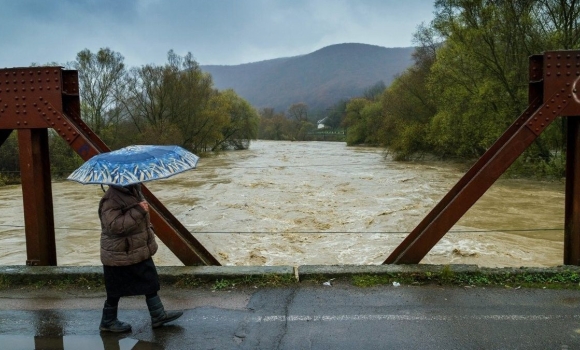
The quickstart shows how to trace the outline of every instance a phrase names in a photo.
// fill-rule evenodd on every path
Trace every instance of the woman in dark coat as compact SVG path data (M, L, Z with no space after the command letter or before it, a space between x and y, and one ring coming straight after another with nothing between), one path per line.
M107 294L100 326L101 331L123 332L131 330L131 325L117 319L117 309L120 298L126 296L145 295L152 322L152 327L155 328L180 317L182 312L166 312L157 293L160 288L158 276L152 257L156 252L158 248L150 221L149 214L149 207L141 192L141 184L136 184L123 187L119 186L109 186L100 202L98 211L102 229L101 236L101 260L103 264L105 285Z

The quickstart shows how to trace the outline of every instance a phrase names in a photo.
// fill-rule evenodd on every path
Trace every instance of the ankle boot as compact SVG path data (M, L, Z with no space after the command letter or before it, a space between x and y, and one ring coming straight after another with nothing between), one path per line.
M127 323L117 320L117 307L108 306L106 302L104 306L101 321L99 329L102 331L119 332L125 332L131 330L131 325Z
M170 322L180 317L184 313L181 311L172 311L166 312L162 303L159 296L155 296L146 300L150 315L151 316L152 328L156 328L161 326L166 323Z

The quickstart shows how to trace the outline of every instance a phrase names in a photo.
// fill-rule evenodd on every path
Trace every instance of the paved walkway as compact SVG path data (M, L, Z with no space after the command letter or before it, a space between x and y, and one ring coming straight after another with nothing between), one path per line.
M580 292L571 290L484 288L391 285L366 288L354 287L345 282L334 283L330 286L308 282L280 288L259 288L247 287L216 291L208 287L181 289L162 287L160 294L167 309L184 309L184 315L173 323L152 331L143 297L121 299L119 318L132 324L132 332L121 335L102 333L97 330L105 294L88 290L59 290L10 289L0 291L0 348L7 349L226 349L580 349Z

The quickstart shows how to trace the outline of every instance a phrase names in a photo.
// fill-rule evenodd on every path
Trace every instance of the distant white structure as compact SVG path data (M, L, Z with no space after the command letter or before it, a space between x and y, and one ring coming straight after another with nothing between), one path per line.
M317 129L321 129L325 128L324 121L325 123L325 120L329 117L326 117L322 119L318 121L317 122Z

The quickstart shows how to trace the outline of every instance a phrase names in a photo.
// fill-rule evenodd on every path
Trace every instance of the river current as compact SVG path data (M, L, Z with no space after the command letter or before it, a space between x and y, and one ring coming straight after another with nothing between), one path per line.
M453 164L430 162L395 162L379 148L349 147L339 142L297 142L253 141L249 150L226 152L199 161L197 169L167 179L150 182L146 185L200 242L224 265L299 265L380 264L459 179L465 170ZM443 238L421 262L436 264L474 264L491 267L514 266L555 266L563 263L564 182L500 179ZM97 215L98 202L103 193L98 185L83 185L68 181L52 182L58 265L99 265L99 221ZM0 265L24 265L26 260L22 195L21 186L0 186ZM158 265L183 265L159 239L160 248L154 259Z

